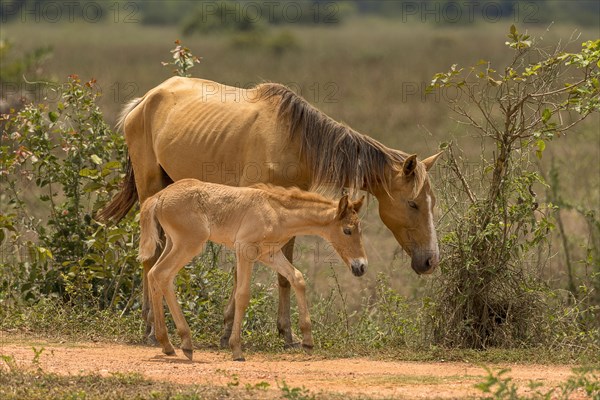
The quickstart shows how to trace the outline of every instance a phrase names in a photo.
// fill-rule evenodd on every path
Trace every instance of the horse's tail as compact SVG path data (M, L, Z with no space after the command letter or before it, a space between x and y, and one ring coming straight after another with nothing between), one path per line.
M121 189L105 207L98 211L96 218L101 221L113 220L117 223L125 216L138 200L138 195L135 182L134 172L131 163L130 157L128 156L126 167L126 172ZM128 103L123 109L116 124L116 128L122 132L124 128L124 122L127 116L144 98L136 98Z
M156 209L159 197L155 195L147 199L142 205L140 215L140 236L139 253L138 260L143 261L149 259L155 255L156 249L160 244L161 240L160 239L159 224L156 215Z
M144 98L145 97L141 97L139 98L135 98L127 103L123 108L120 114L116 124L116 129L122 132L124 132L124 126L125 120L129 113L136 107L141 103Z

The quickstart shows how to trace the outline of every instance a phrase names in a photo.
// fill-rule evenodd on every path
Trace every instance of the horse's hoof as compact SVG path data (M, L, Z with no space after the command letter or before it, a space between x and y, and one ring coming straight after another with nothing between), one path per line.
M313 345L303 344L302 345L302 346L304 350L307 354L312 354L313 349L314 347Z
M168 356L174 356L176 354L174 350L175 349L166 349L168 350L163 350L163 353Z
M300 342L293 342L291 343L285 343L284 345L284 349L287 350L294 349L298 349L302 346Z
M239 362L244 362L246 361L244 357L240 357L238 358L234 358L233 362L234 361Z
M182 349L183 352L186 357L190 360L192 360L193 356L193 350L191 349Z

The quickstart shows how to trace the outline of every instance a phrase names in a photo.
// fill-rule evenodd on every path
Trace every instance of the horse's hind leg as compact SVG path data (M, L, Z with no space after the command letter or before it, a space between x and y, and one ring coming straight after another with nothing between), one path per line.
M285 348L298 347L300 343L295 339L291 328L290 305L290 300L291 288L290 283L287 278L278 272L279 294L278 316L277 323L277 328L279 333L284 339L284 344ZM291 264L293 256L295 237L286 243L282 249L283 254Z

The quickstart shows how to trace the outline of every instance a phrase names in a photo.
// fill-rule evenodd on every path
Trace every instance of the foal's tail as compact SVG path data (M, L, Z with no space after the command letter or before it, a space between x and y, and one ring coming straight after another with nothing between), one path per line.
M143 204L141 208L140 219L140 227L141 233L140 237L139 254L138 258L140 261L144 261L154 256L156 249L160 244L160 238L159 225L156 216L156 209L159 197L155 195L147 199Z

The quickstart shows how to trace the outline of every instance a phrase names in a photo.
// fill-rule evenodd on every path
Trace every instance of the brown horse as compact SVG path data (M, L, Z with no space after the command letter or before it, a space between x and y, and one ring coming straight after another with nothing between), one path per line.
M279 84L265 83L250 89L242 89L200 79L173 77L151 90L143 97L132 101L124 108L120 121L129 150L129 161L122 191L98 214L101 219L120 220L138 200L142 202L174 181L190 178L233 186L247 186L257 183L267 183L287 187L293 186L312 191L326 189L341 192L345 187L352 193L364 189L378 199L380 217L402 247L412 257L411 266L418 274L431 273L439 261L439 252L433 220L434 197L427 174L440 153L420 161L414 156L392 149L335 121L315 108L289 89ZM279 293L278 328L288 346L293 344L290 322L290 284L283 276L279 275ZM147 336L152 337L150 321L147 317L149 310L146 276L158 256L144 260L144 292L143 315L147 322ZM232 313L225 313L225 344L233 319ZM293 238L283 250L291 261Z
M162 302L165 298L182 340L182 351L191 360L193 352L190 330L176 298L174 287L174 279L179 270L202 250L207 239L236 250L237 263L234 290L234 319L229 341L234 360L244 361L241 346L241 329L243 317L249 303L252 266L256 260L264 263L288 280L296 293L303 347L309 352L313 346L310 318L305 296L305 284L302 274L286 258L281 249L295 235L318 235L329 241L356 277L363 275L367 265L358 216L364 197L354 203L348 200L348 195L343 196L338 203L314 193L259 184L246 189L204 182L193 179L182 179L147 199L142 205L140 219L141 230L140 245L140 257L142 261L153 258L160 241L159 224L166 237L165 248L158 260L148 272L148 278L156 336L166 355L174 355L174 349L168 338Z

